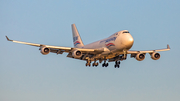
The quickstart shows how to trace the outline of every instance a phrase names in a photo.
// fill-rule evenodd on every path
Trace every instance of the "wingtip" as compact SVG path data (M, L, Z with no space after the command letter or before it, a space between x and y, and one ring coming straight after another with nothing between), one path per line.
M9 41L13 41L11 40L10 40L6 35L6 39Z
M170 47L168 43L167 45L167 49L170 49Z
M71 25L71 26L75 26L75 23L74 23L72 24Z

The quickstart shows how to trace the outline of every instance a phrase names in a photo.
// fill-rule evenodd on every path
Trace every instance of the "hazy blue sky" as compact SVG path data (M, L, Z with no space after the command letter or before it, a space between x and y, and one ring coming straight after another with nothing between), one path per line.
M178 0L112 0L104 0L100 1L94 0L66 0L62 1L58 0L0 0L0 73L0 101L179 101L180 97L180 64L179 59L180 55L179 51L180 51L180 1ZM73 47L71 28L71 24L75 23L85 44L107 37L116 32L125 29L130 31L135 41L132 50L144 50L165 48L168 43L172 49L167 52L161 52L161 57L159 60L155 61L151 59L149 54L146 54L146 59L140 62L133 58L128 57L127 61L122 61L120 69L114 69L114 63L110 63L108 68L102 68L101 65L96 68L85 67L85 62L68 58L66 58L66 53L62 55L58 55L51 53L47 55L42 55L37 47L30 46L9 42L6 40L5 35L12 39L17 40L44 44Z

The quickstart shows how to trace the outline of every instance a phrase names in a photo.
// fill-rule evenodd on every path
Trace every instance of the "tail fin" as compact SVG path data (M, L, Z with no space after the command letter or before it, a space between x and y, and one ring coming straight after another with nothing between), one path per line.
M79 47L83 47L84 45L79 34L77 29L75 25L76 24L72 24L72 29L73 39L74 47L79 48Z

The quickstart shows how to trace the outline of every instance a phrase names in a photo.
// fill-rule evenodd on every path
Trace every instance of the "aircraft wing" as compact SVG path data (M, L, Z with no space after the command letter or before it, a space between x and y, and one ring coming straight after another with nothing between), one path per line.
M145 53L150 53L164 51L169 51L170 49L169 45L167 45L167 48L163 49L151 50L139 51L133 51L131 50L127 51L127 54L132 54Z
M17 43L29 45L39 47L45 46L44 47L50 48L51 51L49 52L57 53L58 54L62 54L63 52L67 52L68 53L75 49L77 49L82 52L85 53L91 53L100 52L104 52L102 50L94 49L89 49L81 48L67 47L56 46L46 45L33 43L18 41L14 40L10 40L6 35L7 40L10 41Z

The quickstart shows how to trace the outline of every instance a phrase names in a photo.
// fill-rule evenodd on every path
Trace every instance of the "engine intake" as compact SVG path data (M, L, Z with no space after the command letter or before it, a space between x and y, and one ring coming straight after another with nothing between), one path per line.
M74 58L78 58L78 59L82 57L82 52L78 50L74 50L72 53L72 55Z
M50 49L46 47L42 47L41 49L41 53L44 55L46 55L50 53Z
M139 53L136 55L136 60L141 61L145 59L145 54Z
M155 52L151 54L151 58L154 60L158 60L160 58L160 54Z

